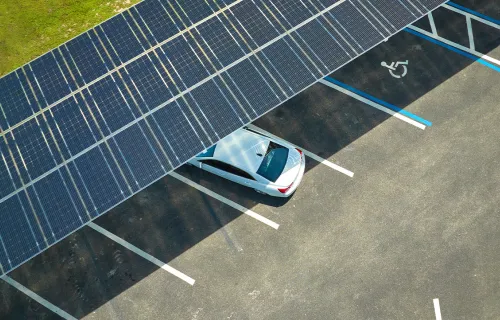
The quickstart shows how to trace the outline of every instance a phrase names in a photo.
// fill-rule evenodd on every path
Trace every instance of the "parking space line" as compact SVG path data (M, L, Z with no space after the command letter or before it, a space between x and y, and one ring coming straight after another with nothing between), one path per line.
M256 125L249 124L247 127L251 129L261 133L277 140L281 140L291 145L300 149L309 157L329 167L346 175L350 177L353 177L354 173L353 172L346 169L327 160L318 156L315 154L299 146L297 146L289 142L266 131L265 130L255 126Z
M439 35L437 33L437 31L433 17L433 16L431 11L428 15L428 19L431 27L432 32L435 36Z
M51 303L35 293L13 279L6 275L5 275L0 278L35 301L42 305L46 308L63 318L69 320L76 320L76 318L72 316L63 310L56 306Z
M468 31L469 43L469 47L470 49L475 51L475 47L473 34L471 20L470 16L466 16L466 22Z
M450 1L445 4L441 6L444 7L450 10L466 16L469 16L474 19L488 25L498 29L500 29L500 20L495 19L483 14L465 7L459 5Z
M277 230L280 225L256 213L251 210L244 207L231 200L224 197L215 192L212 191L205 187L204 187L197 183L175 172L170 172L169 175L190 186L224 203L245 214L273 228Z
M410 25L404 29L407 32L448 49L480 63L500 73L500 60L498 60L461 45L458 44L438 36L434 36L430 33L425 30L419 28L412 25Z
M436 320L442 320L440 308L439 299L435 298L437 299L433 299L434 310L435 312Z
M366 104L397 118L410 124L420 129L425 130L426 125L422 123L412 119L402 114L408 114L415 118L419 119L427 124L432 125L432 123L428 121L410 113L405 110L403 110L391 105L392 108L396 108L397 112L377 102L382 101L380 100L376 102L367 98L368 95L364 93L361 96L360 91L345 85L341 84L344 86L336 85L342 83L332 78L328 77L327 76L328 80L323 79L319 80L319 82L341 92L354 98ZM384 104L389 105L385 101ZM354 90L357 91L359 92L354 92ZM353 89L352 91L348 89Z
M168 272L191 285L194 285L195 280L174 268L170 266L149 254L117 236L94 223L89 221L88 226L112 240L140 256L156 265L162 269Z

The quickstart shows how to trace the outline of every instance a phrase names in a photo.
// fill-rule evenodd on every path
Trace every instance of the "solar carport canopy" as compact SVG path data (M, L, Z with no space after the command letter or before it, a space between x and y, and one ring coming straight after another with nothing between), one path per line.
M144 188L230 133L255 119L440 5L442 0L194 0L145 0L0 79L0 272L4 274Z

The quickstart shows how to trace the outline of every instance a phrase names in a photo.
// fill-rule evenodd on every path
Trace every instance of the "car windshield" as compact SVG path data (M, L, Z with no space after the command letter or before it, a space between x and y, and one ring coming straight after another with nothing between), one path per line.
M198 155L197 157L213 157L216 146L217 145L213 145L213 146L207 149L203 152Z
M270 181L275 182L279 177L282 173L285 167L288 157L289 149L273 142L270 142L267 150L263 160L257 172L257 173L265 178Z

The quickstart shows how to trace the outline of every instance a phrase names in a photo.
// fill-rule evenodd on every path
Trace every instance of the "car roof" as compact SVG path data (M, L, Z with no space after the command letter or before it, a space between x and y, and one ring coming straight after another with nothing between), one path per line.
M256 173L262 162L270 142L268 138L244 129L240 129L219 141L216 146L213 158L227 163L251 173Z

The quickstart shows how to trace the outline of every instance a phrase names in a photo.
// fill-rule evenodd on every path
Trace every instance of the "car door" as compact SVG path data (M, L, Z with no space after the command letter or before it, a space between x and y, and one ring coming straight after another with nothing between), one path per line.
M202 164L203 169L232 181L249 187L253 187L256 182L254 178L249 174L245 171L223 162L218 160L212 159L203 159L199 160Z

